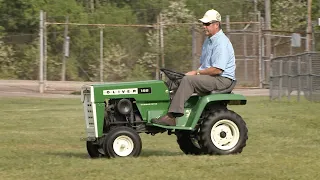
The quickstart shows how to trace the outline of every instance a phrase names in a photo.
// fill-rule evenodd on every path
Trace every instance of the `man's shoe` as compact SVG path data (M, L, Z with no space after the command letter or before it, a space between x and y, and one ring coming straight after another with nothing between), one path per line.
M151 122L157 124L168 126L176 126L176 121L174 117L171 117L167 115L163 115L165 116L162 116L157 119L152 119Z

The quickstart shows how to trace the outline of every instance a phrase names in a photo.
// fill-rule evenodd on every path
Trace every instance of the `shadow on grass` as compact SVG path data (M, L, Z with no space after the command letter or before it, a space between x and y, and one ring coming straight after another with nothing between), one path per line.
M177 152L158 150L142 149L141 153L139 157L144 157L161 156L180 156L185 154L182 152ZM49 155L61 157L66 158L72 158L87 159L91 159L87 153L77 152L50 152Z
M182 152L172 151L160 150L146 149L142 149L140 156L140 157L144 157L159 156L180 156L185 154Z
M47 154L54 156L56 156L66 158L75 158L86 159L90 159L89 155L87 153L79 152L50 152Z

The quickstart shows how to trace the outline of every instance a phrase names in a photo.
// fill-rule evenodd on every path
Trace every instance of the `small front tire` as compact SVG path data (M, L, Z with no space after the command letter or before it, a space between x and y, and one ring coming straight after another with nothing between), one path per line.
M109 154L111 158L118 157L129 157L127 156L137 157L141 154L142 144L141 139L139 135L134 129L127 127L119 127L114 129L113 129L108 133L103 146L105 152Z

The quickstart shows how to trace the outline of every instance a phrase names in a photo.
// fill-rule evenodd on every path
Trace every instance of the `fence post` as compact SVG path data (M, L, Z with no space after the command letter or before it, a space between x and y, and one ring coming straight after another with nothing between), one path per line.
M270 64L269 62L270 66L269 78L270 82L269 95L270 101L271 101L273 97L273 89L274 91L273 86L273 59L270 59Z
M282 59L280 60L279 73L280 75L279 76L280 80L279 78L279 84L278 97L280 101L281 99L282 93L282 89L283 83L282 85L283 81L283 60Z
M263 73L262 75L263 71L262 70L264 66L263 67L262 48L262 36L261 32L262 32L261 24L260 11L258 13L258 19L259 25L258 23L259 28L258 33L258 46L259 46L258 50L258 54L259 58L258 57L259 69L259 88L262 88L263 86L263 80L264 82Z
M264 29L264 19L262 16L260 19L260 26L259 33L260 39L261 43L260 41L261 51L261 60L262 76L263 82L265 82L265 83L270 85L268 81L270 80L268 76L269 75L270 77L269 71L267 74L266 67L266 63L267 63L265 59L265 42L262 30ZM269 62L270 64L270 61Z
M308 66L309 72L308 76L309 84L309 95L310 101L313 101L313 82L312 67L312 57L311 59L312 54L310 54L308 55L309 59L308 57L309 68Z
M244 57L245 69L244 73L245 71L245 81L248 81L248 74L247 59L247 41L246 34L247 33L243 32L243 51Z
M297 63L298 69L298 90L297 101L300 102L300 98L301 86L301 58L299 55L298 60L298 65Z
M290 101L291 97L291 89L292 91L291 85L292 81L291 72L291 61L292 63L291 59L289 59L288 66L288 101Z
M229 35L230 29L230 16L228 15L226 15L226 29L227 35L230 39L230 33Z
M44 17L42 9L40 12L40 30L39 37L40 35L39 39L40 38L39 42L40 47L39 49L40 55L39 60L40 58L39 67L39 92L42 93L44 92L44 87L43 70L43 59L44 61L43 54L44 50L43 45L44 45L43 40L44 34L43 36L44 22L43 24Z

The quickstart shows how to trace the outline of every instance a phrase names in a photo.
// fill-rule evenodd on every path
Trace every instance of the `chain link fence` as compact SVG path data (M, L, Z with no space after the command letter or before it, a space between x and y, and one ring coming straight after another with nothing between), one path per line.
M270 66L271 68L270 60L277 57L294 55L302 53L306 51L306 37L302 36L299 32L300 38L300 46L293 46L292 41L293 32L288 32L282 31L284 32L272 31L263 31L262 46L263 51L262 54L263 61L262 64L263 69L262 70L262 76L263 84L267 86L268 88L270 85L270 71L271 73ZM267 42L267 38L270 38L270 54L267 54L267 50L268 46L266 43Z
M270 99L274 100L275 99L281 100L283 98L291 99L293 95L297 97L297 101L301 101L300 100L302 94L307 100L312 101L320 101L320 53L314 52L308 53L303 53L291 56L282 56L271 59L270 90Z
M46 81L77 81L110 82L157 79L159 78L159 68L163 67L182 72L186 72L198 68L203 42L206 37L202 25L195 20L189 20L178 23L168 23L159 16L152 23L134 22L128 17L123 21L111 20L102 25L94 22L103 22L98 19L83 23L64 16L56 17L44 14L40 30L32 34L8 34L2 37L2 56L0 77L5 80L9 75L11 79L18 79L39 80L39 72L43 71L44 85ZM238 86L249 87L263 87L263 85L271 86L271 80L277 87L276 77L270 78L271 66L271 59L304 52L306 38L302 36L301 47L291 47L291 32L266 31L263 26L264 22L259 13L250 13L243 21L233 21L227 15L222 22L222 29L229 38L233 45L236 57L236 77L238 81ZM267 38L271 38L270 54L267 53ZM43 58L43 68L40 68L39 59ZM43 42L39 44L41 31L42 32ZM319 35L315 33L315 40ZM281 66L277 64L271 68ZM318 48L315 42L313 47ZM40 48L44 51L39 53ZM290 66L286 64L282 66Z
M80 80L100 82L139 80L154 79L159 78L159 68L163 67L182 72L187 72L195 69L199 67L202 46L205 36L202 25L198 23L184 23L166 24L158 21L151 25L135 24L84 24L68 22L62 23L62 19L56 20L51 18L51 21L45 22L45 31L48 31L44 35L48 42L43 45L46 52L45 59L47 66L47 71L43 73L47 75L47 80L67 80L76 81ZM228 20L222 24L223 30L230 39L233 45L235 51L237 68L236 75L239 85L255 87L259 86L261 76L260 72L261 52L261 31L260 22L249 21L247 22L231 22Z

